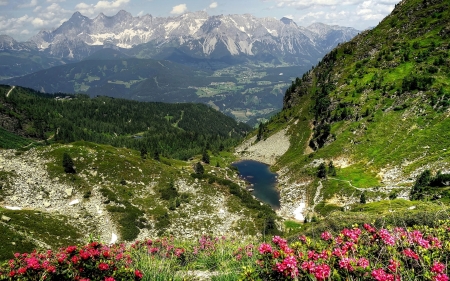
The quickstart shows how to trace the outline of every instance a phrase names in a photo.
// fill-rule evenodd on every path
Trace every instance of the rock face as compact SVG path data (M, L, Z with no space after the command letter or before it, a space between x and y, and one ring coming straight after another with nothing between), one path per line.
M50 160L41 158L39 153L33 149L20 156L15 155L15 150L0 150L0 164L5 172L8 172L14 175L10 182L8 187L3 189L1 205L9 209L21 209L36 210L58 214L62 214L73 220L73 225L86 227L84 233L99 231L102 241L108 241L113 231L117 232L116 228L112 223L107 212L98 213L99 208L103 210L102 197L97 190L101 187L94 187L90 200L82 200L83 196L74 190L72 186L60 182L58 178L51 178L46 169L46 165ZM74 200L79 200L81 204L69 204ZM7 220L2 217L3 222Z
M347 41L354 37L359 31L352 28L325 25L323 24L306 27L297 26L292 20L285 18L278 20L271 18L257 18L249 14L239 15L226 15L210 16L205 12L188 13L175 17L162 18L149 15L134 17L129 13L122 10L112 17L108 17L101 13L95 18L91 19L77 12L67 21L53 31L42 31L33 37L29 43L22 44L20 48L32 46L59 58L73 59L78 60L105 46L126 49L130 49L142 44L147 44L146 48L150 48L152 53L168 53L175 48L192 57L201 58L223 58L229 56L241 56L258 57L269 60L279 59L296 64L301 64L305 62L315 62L339 43ZM0 50L7 50L11 48L18 48L19 44L10 38L0 38Z
M288 129L284 129L269 137L267 139L256 142L256 136L249 139L236 148L235 155L242 159L248 159L257 161L265 163L270 165L274 165L279 157L283 155L289 148L290 144L289 140L289 136L287 134Z

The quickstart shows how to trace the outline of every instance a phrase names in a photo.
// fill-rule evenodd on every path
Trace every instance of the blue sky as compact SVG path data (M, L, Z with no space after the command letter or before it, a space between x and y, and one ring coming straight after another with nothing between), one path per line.
M283 17L292 18L298 25L307 26L312 23L319 22L353 27L360 30L375 26L386 16L391 12L398 0L99 0L86 0L82 1L66 0L0 0L0 34L9 35L19 41L25 41L42 30L53 30L70 18L73 13L77 11L90 18L94 18L101 12L108 16L112 16L122 9L128 11L134 16L149 14L156 17L176 16L183 13L204 10L210 15L225 14L241 14L248 13L258 17L273 17L279 19Z

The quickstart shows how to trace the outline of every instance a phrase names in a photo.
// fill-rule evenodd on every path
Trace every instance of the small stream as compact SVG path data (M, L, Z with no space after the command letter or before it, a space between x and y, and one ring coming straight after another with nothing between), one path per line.
M276 189L277 178L277 174L273 173L269 170L269 166L263 163L257 161L251 160L245 160L233 163L232 165L238 168L241 177L252 185L248 187L255 190L252 191L252 193L257 199L270 205L274 209L276 210L280 208L280 197L279 193Z

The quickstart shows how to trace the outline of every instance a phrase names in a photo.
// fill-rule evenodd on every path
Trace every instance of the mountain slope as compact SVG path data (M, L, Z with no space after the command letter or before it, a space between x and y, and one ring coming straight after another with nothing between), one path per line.
M157 152L165 156L183 159L187 159L201 152L207 147L212 150L219 151L228 148L238 141L250 128L244 124L240 123L203 104L178 104L148 103L104 97L89 98L85 95L74 95L60 94L54 95L44 94L20 87L13 88L2 85L0 89L0 123L3 128L18 135L43 140L50 139L62 142L71 142L79 140L83 140L140 150L145 149L150 153ZM6 137L4 143L10 143L11 136L1 133L0 137Z
M449 19L449 1L436 0L431 1L406 0L399 3L391 14L372 30L362 33L349 42L341 45L326 55L314 69L292 83L286 92L283 111L266 126L265 134L269 135L285 126L284 121L288 121L289 133L291 137L289 150L278 161L276 165L282 175L280 181L282 208L280 212L288 216L294 216L293 211L297 209L299 219L314 214L328 215L331 211L349 207L352 203L359 202L363 193L367 201L376 201L382 198L408 197L416 176L426 169L431 169L433 175L440 170L445 173L450 172L450 155L448 148L450 141L450 84L447 77L450 70ZM431 190L430 198L441 198L445 202L450 200L445 188ZM331 167L328 175L319 172L319 166L322 162L322 172Z

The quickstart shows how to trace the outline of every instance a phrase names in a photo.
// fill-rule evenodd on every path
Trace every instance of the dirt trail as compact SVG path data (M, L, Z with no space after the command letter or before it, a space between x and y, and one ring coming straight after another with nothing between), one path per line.
M10 89L6 95L6 97L9 97L10 93L12 92L15 87L16 86L12 86L12 88Z

